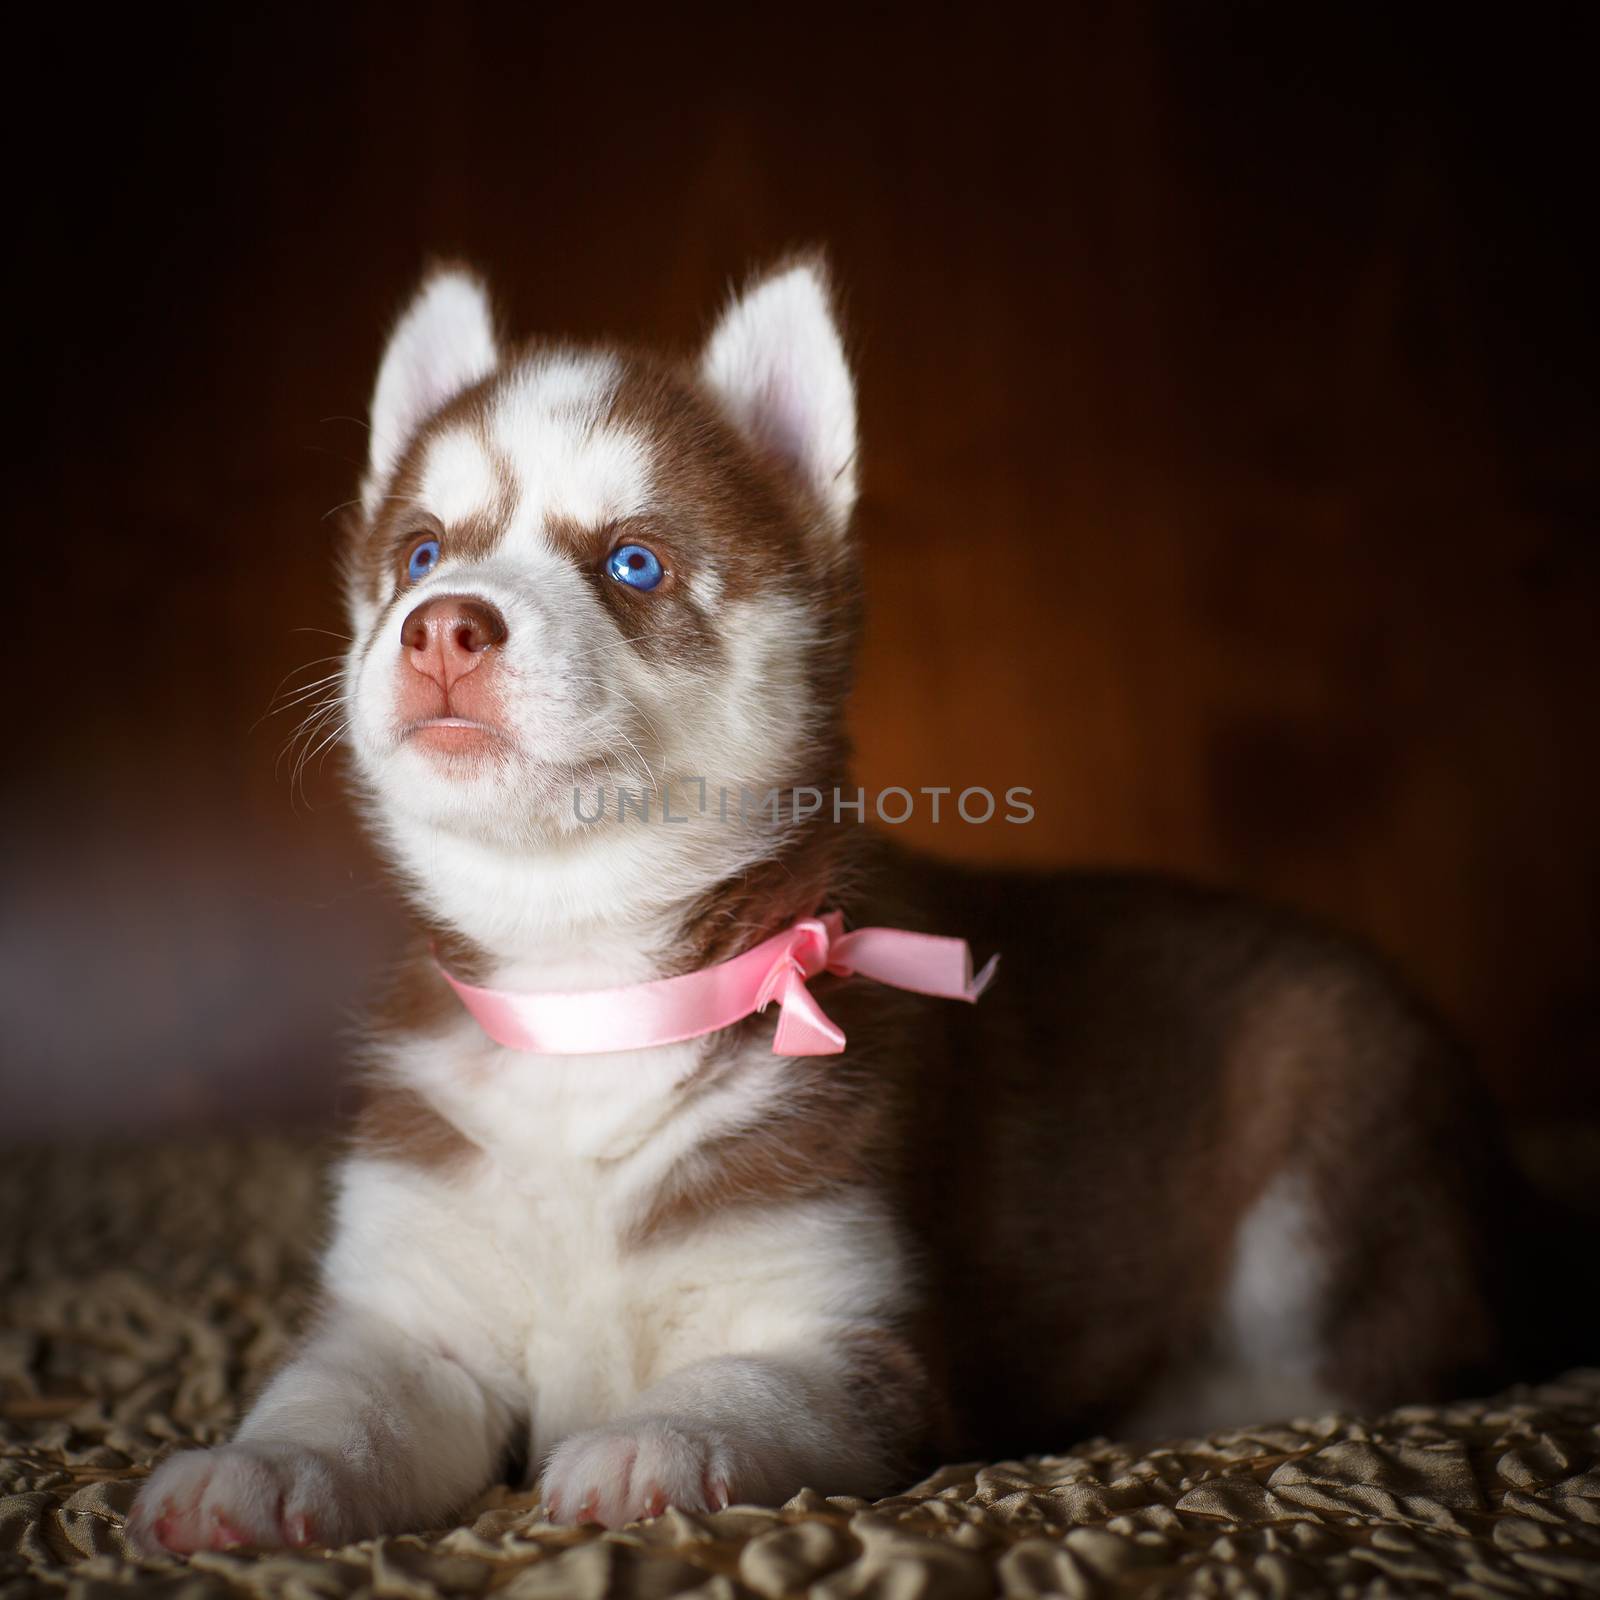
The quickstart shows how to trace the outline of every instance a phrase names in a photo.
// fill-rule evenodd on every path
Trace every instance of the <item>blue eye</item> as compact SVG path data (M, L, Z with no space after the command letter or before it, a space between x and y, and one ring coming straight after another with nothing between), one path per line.
M607 571L614 579L640 590L653 590L662 580L665 571L658 557L646 547L635 544L625 544L617 547L608 558Z
M408 560L407 573L410 580L414 582L419 581L432 571L440 559L440 546L437 539L429 538L420 542L412 551Z

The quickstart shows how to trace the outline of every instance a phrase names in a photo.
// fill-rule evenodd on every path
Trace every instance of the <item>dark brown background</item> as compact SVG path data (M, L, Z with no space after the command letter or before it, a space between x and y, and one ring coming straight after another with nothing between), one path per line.
M285 673L335 647L338 626L327 510L354 493L370 379L386 323L429 253L463 253L490 270L513 328L691 342L734 275L794 242L825 241L848 293L864 406L871 627L855 716L865 783L1032 785L1034 825L919 829L933 848L996 860L1132 862L1182 869L1316 909L1390 949L1476 1046L1498 1091L1522 1111L1591 1099L1597 1043L1596 481L1590 104L1580 8L1527 8L1475 33L1465 10L1074 6L1053 23L782 12L717 22L501 7L326 6L243 23L66 21L17 40L11 152L15 339L7 622L12 646L3 914L0 1115L10 1135L325 1111L334 1103L344 1022L396 932L396 914L342 809L334 760L295 798L277 760L290 719L261 718Z

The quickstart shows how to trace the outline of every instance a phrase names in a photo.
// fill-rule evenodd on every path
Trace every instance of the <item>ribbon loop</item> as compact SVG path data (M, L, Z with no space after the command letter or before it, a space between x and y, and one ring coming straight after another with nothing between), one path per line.
M761 1013L776 998L781 1009L772 1047L775 1053L796 1056L840 1053L845 1047L845 1034L830 1020L807 988L805 979L831 969L830 952L839 919L806 918L795 924L757 992L755 1010Z
M793 1056L837 1054L845 1049L845 1035L823 1011L809 991L798 968L792 968L789 974L781 997L779 1019L772 1046L774 1054Z

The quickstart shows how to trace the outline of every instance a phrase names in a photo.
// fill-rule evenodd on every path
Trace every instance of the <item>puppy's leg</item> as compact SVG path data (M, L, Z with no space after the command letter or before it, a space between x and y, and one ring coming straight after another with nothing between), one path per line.
M896 1338L874 1329L855 1334L817 1351L778 1351L714 1357L687 1366L643 1392L621 1417L563 1440L548 1460L542 1481L551 1519L615 1526L674 1507L714 1511L737 1501L777 1505L805 1485L825 1493L878 1492L927 1431L928 1390L917 1357Z
M507 1445L513 1418L512 1409L448 1356L415 1340L386 1319L343 1307L335 1310L299 1356L272 1380L248 1415L233 1443L219 1448L184 1452L164 1462L143 1489L129 1518L128 1535L142 1550L185 1552L236 1546L335 1545L380 1532L424 1527L448 1515L489 1483Z

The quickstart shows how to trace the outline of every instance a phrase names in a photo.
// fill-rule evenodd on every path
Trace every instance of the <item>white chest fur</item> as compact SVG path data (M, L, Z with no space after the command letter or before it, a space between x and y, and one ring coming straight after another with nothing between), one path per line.
M530 1423L535 1459L572 1432L615 1416L661 1376L709 1355L814 1346L838 1327L891 1314L906 1293L892 1227L876 1199L860 1194L739 1210L644 1246L628 1243L628 1231L671 1168L711 1134L754 1121L783 1086L783 1062L761 1046L692 1090L683 1085L699 1057L695 1044L617 1056L530 1058L502 1050L465 1023L441 1039L411 1044L396 1066L485 1150L483 1160L435 1172L368 1155L352 1158L340 1175L334 1242L324 1268L329 1292L386 1316L420 1342L460 1363Z

